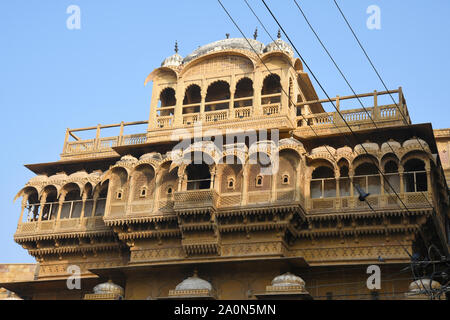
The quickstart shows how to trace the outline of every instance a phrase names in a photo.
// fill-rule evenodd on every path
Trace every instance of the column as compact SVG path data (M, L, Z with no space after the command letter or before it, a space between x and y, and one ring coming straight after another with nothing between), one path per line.
M66 192L62 192L60 195L58 202L59 204L58 209L57 216L56 220L60 220L61 210L62 212L62 206L64 202L66 194Z
M228 119L233 119L235 118L234 105L234 98L236 87L235 75L233 73L231 77L230 90L230 99L229 110L229 114Z
M249 167L248 163L245 163L243 169L243 183L241 205L246 205L248 201L248 192L249 174Z
M183 121L183 117L182 113L183 109L183 104L184 94L185 89L182 83L177 83L176 88L176 104L174 112L174 119L172 125L172 127L178 127L182 126Z

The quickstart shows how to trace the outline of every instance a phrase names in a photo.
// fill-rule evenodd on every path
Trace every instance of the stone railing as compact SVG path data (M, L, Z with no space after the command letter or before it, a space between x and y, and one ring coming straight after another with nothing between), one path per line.
M408 112L405 99L401 87L397 90L361 94L354 96L339 97L328 99L304 102L296 104L302 114L306 106L320 105L326 103L330 103L330 100L339 111L331 112L309 114L296 117L297 126L298 130L305 129L309 130L309 126L313 126L322 127L330 129L342 127L349 125L357 126L365 124L375 126L374 123L377 125L398 125L406 122L411 123ZM340 105L343 100L356 100L350 102L356 105L365 104L361 98L373 98L373 104L369 105L364 108L345 110L340 110ZM399 96L395 104L379 105L378 100L380 96L390 95L389 99L394 95Z
M99 216L94 217L85 217L68 219L35 221L20 223L18 225L15 237L20 237L47 234L55 234L73 232L81 232L104 231L108 230L103 221L103 217Z
M196 190L178 191L174 193L174 210L193 209L197 209L201 208L210 207L217 208L218 193L213 189L199 189L201 190Z
M140 125L147 124L147 121L140 121L136 122L124 123L109 125L100 125L93 127L74 129L67 129L63 150L61 158L66 159L108 155L117 155L113 150L114 147L128 145L133 145L146 143L147 139L147 134L145 133L124 135L124 128L128 126ZM119 128L120 132L118 136L110 137L100 137L101 131L103 129L109 129L112 128ZM158 118L158 124L162 126L172 126L173 116L167 116ZM76 135L77 132L94 131L95 129L95 138L83 140ZM68 141L71 136L76 141Z
M409 193L398 193L401 200L401 202L395 194L371 195L366 199L375 210L383 208L397 209L406 210L402 202L405 204L408 209L420 207L430 207L430 203L432 203L432 198L428 192L413 192ZM371 210L366 201L363 202L358 200L358 197L332 197L328 198L307 199L307 207L308 211L315 212L344 211L350 210L359 211L364 209L367 210Z

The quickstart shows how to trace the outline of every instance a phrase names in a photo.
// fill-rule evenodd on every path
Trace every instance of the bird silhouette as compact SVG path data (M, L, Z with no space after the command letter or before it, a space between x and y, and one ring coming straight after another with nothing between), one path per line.
M371 193L367 193L357 184L355 184L355 186L359 195L358 199L362 202L366 200L366 199L370 194Z

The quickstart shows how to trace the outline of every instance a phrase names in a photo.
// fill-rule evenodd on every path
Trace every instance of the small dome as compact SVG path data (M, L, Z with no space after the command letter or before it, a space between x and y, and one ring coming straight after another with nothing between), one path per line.
M49 177L50 180L62 180L67 179L68 176L67 176L65 172L61 172L59 173L58 173Z
M263 52L266 53L277 51L281 51L286 53L290 55L290 56L294 56L294 51L291 45L282 40L280 31L278 31L278 36L277 34L278 39L269 44L264 48Z
M264 44L258 41L253 39L235 38L230 38L221 40L202 46L195 50L190 54L183 59L183 63L185 64L193 60L210 53L218 51L233 49L244 50L252 52L254 50L259 54L261 54L263 50Z
M332 155L336 154L336 149L330 146L321 146L316 148L315 148L311 151L311 155L325 154L328 155L331 153Z
M161 160L162 158L161 154L156 152L150 152L152 153L147 153L143 155L138 159L141 160L146 160L148 159Z
M272 286L275 287L299 286L304 287L305 285L305 281L301 278L300 277L295 275L288 272L288 273L283 274L276 277L272 280Z
M183 61L183 57L177 53L176 53L173 55L168 57L161 63L161 67L177 67L181 65Z
M412 293L419 293L423 291L425 291L424 288L427 290L434 289L439 289L441 286L439 282L435 281L431 281L431 279L429 279L423 278L412 282L409 286L409 292Z
M24 300L18 296L13 292L9 291L7 291L7 296L5 298L1 299L0 300Z
M383 153L384 153L392 152L392 148L394 151L396 150L400 148L401 148L401 144L398 142L394 140L390 139L390 140L382 144L381 149Z
M197 276L197 272L194 272L194 275L191 277L189 277L176 286L175 290L177 291L188 290L207 290L211 291L212 289L212 285L207 281L202 279Z
M295 138L292 137L290 138L281 139L279 142L279 146L289 145L290 146L299 146L303 147L303 144Z
M428 149L429 149L429 147L428 143L423 140L419 138L414 137L408 140L407 140L403 143L403 147L406 148L415 149L413 148L419 149L423 149L421 148Z
M133 163L139 161L136 158L130 155L124 155L126 156L122 156L120 160L119 159L118 163Z
M78 171L70 175L70 177L74 177L83 178L88 176L87 172L83 170L79 170L81 171Z
M377 143L373 143L368 141L367 142L360 144L356 145L354 149L355 152L360 154L368 152L371 153L377 153L379 150L379 146Z
M94 294L116 294L122 296L123 296L124 292L124 289L120 286L112 282L112 280L107 281L109 282L102 283L97 285L93 288Z
M48 177L45 175L38 175L34 177L32 177L29 181L29 183L43 182L48 180Z

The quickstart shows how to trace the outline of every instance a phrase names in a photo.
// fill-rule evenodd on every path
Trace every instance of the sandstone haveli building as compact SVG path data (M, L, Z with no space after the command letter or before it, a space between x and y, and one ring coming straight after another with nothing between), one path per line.
M355 96L338 96L332 99L340 112L325 112L323 105L330 101L320 100L311 81L289 44L279 38L266 46L257 40L223 39L200 47L184 58L177 51L146 77L145 83L153 82L149 120L67 130L60 161L26 165L35 175L16 196L22 203L14 239L38 261L36 279L6 282L0 285L26 299L274 299L369 298L375 295L365 286L367 265L379 264L386 280L376 295L387 299L405 298L408 291L421 289L410 276L395 276L410 260L406 250L424 255L430 242L447 254L449 250L449 130L433 131L431 123L412 124L402 89L362 94L368 110L359 109ZM68 266L81 268L82 290L67 290ZM127 134L127 129L139 125L147 126L146 132ZM117 136L102 136L103 130L116 128ZM79 132L92 133L92 139L79 139ZM370 195L362 202L359 188ZM391 94L396 99L395 104L388 99Z

